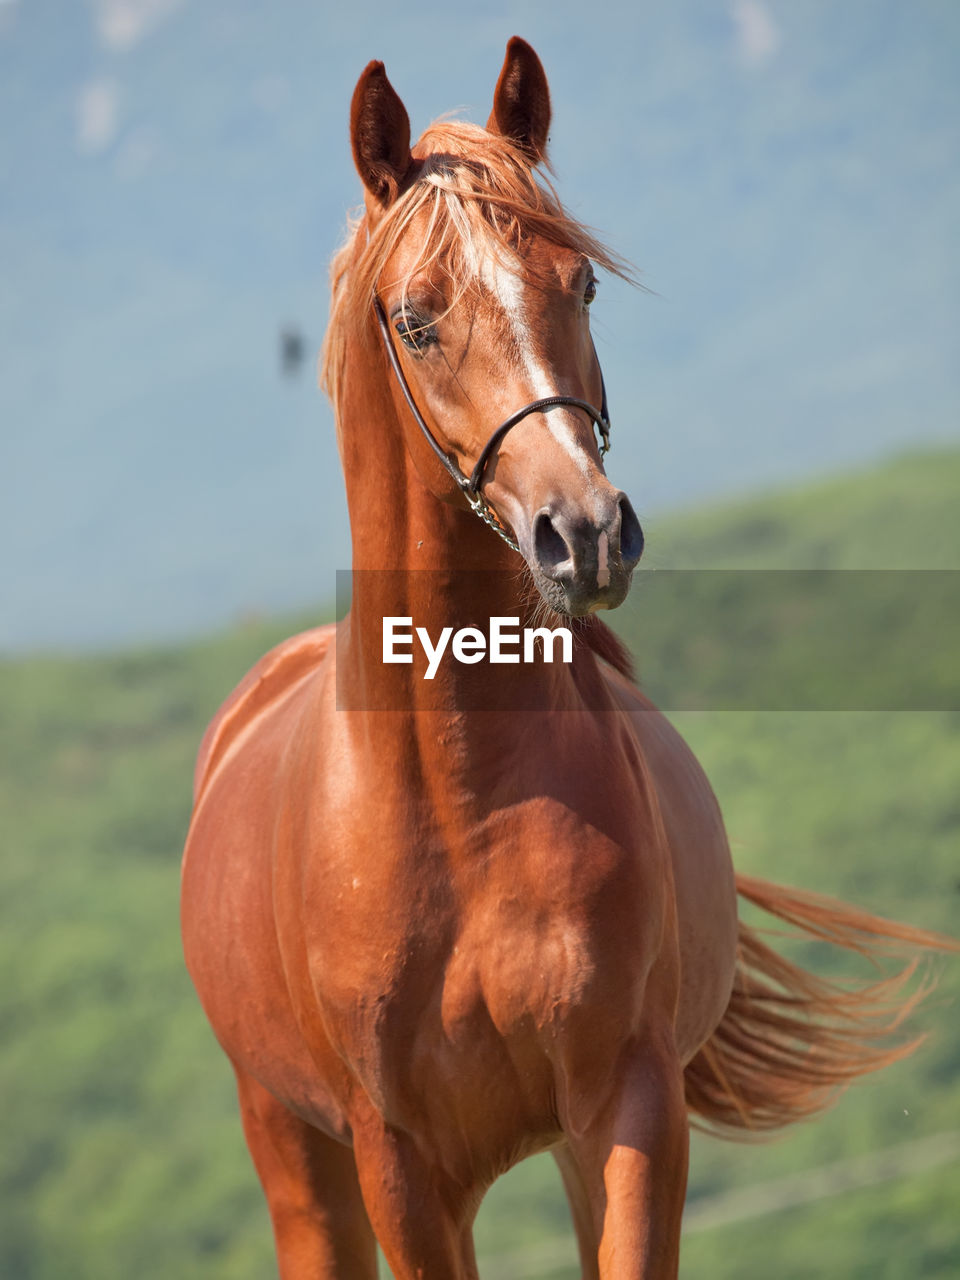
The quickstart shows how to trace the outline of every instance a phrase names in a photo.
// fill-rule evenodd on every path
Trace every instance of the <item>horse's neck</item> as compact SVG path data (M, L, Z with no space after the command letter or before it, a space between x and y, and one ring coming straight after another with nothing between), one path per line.
M344 391L339 427L353 543L353 570L350 621L338 645L338 697L340 705L360 710L391 707L416 711L444 707L462 721L461 709L480 706L514 715L517 707L548 707L566 703L575 692L569 670L561 664L507 664L479 669L456 662L448 650L430 682L424 681L422 664L383 663L384 617L410 618L406 631L421 627L435 642L445 628L479 625L494 616L516 617L527 626L529 606L521 600L526 572L517 555L469 510L445 503L430 492L419 476L407 450L397 412L378 361L368 359L367 367L355 366ZM504 731L489 716L474 717L476 733Z
M374 335L368 348L347 356L338 427L350 518L354 570L458 570L515 568L515 555L485 528L465 506L447 504L431 493L418 473L408 451L388 382L386 365Z

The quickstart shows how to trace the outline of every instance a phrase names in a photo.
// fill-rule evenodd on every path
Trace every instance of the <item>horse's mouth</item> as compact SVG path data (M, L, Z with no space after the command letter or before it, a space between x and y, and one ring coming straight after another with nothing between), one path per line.
M631 586L633 569L620 567L610 570L607 580L602 586L594 576L593 581L578 579L572 575L560 577L548 577L527 561L538 592L546 605L557 614L568 617L583 617L596 611L616 609L624 602Z

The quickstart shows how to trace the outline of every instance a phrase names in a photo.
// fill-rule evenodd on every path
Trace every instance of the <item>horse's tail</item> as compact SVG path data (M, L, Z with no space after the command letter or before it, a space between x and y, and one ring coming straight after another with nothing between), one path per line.
M720 1136L743 1139L800 1120L826 1108L851 1080L908 1056L924 1037L919 1036L891 1044L890 1038L934 985L929 977L910 986L919 964L915 957L897 974L857 989L817 977L787 960L762 941L757 931L740 923L736 977L729 1004L719 1025L685 1070L686 1099L694 1124ZM811 937L874 958L925 949L960 951L960 944L948 938L889 921L826 897L739 875L736 886L741 897Z

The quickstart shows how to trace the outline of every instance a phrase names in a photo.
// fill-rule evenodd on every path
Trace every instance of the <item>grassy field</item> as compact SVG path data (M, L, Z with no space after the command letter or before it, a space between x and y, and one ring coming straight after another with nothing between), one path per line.
M204 724L241 673L268 646L312 617L241 626L213 638L173 649L84 658L26 658L0 664L0 1276L5 1280L250 1280L275 1273L266 1212L242 1142L228 1069L197 1006L181 963L177 928L178 859L189 811L192 760ZM673 715L705 765L723 805L739 867L769 877L838 894L883 913L954 933L960 932L960 677L941 653L924 673L923 694L940 710L877 710L884 683L910 676L910 648L924 638L915 610L896 607L897 596L846 609L849 643L881 677L865 682L856 710L831 710L836 693L804 682L799 640L791 660L799 679L795 706L814 689L819 711L766 709L769 683L753 682L743 698L743 672L764 668L771 632L795 642L789 607L737 641L742 651L733 677L722 643L691 650L686 635L705 599L718 634L741 614L745 597L715 592L715 575L686 578L696 587L691 601L659 629L643 585L616 621L637 655L643 679L679 707L702 663L714 672ZM852 1089L826 1118L759 1147L696 1140L682 1275L688 1280L960 1276L960 1163L948 1145L960 1129L960 961L942 963L939 988L918 1019L930 1034L912 1059ZM960 452L905 458L883 468L724 508L648 521L649 562L696 569L960 568ZM548 1159L526 1162L492 1189L476 1231L486 1277L575 1277L574 1255L557 1179Z

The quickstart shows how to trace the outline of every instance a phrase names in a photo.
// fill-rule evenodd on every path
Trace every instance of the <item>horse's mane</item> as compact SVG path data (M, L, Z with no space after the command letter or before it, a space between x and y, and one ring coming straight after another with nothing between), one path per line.
M345 354L348 341L363 341L370 330L371 303L385 266L401 240L421 214L425 214L418 255L401 283L404 289L417 271L435 261L450 280L449 307L478 283L482 263L492 254L504 265L529 279L536 274L522 247L535 236L580 253L604 269L623 278L633 279L630 267L565 210L548 179L534 172L528 156L511 140L466 122L443 120L430 125L414 148L414 178L371 229L365 215L354 220L331 266L332 297L330 319L322 353L320 380L338 414Z
M632 655L626 645L612 629L593 613L582 620L577 632L580 639L594 654L602 659L617 672L631 682L636 680L635 666Z

